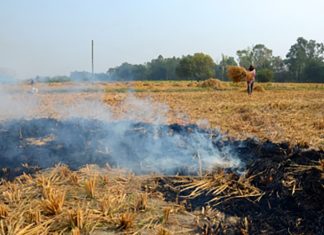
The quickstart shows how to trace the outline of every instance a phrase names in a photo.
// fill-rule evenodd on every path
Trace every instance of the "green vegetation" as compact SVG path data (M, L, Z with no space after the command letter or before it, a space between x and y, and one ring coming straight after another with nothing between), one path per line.
M233 56L222 55L220 62L214 62L211 56L203 53L196 53L192 55L187 55L180 58L175 57L165 58L161 55L147 63L141 64L130 64L126 62L117 67L111 68L105 73L100 73L93 75L88 72L72 72L69 77L65 76L45 77L36 77L35 80L41 82L51 82L82 81L141 81L148 80L152 81L191 80L201 81L214 77L223 81L228 81L226 68L230 65L239 65L246 68L253 64L257 72L256 81L261 82L305 82L320 83L324 82L324 43L317 43L314 39L309 41L299 36L296 43L292 45L284 59L279 56L274 56L271 49L267 48L264 44L260 44L237 51L237 62Z
M230 65L239 65L247 68L251 64L256 67L257 75L257 81L262 82L314 82L319 83L324 82L324 47L323 43L318 43L314 40L307 40L301 37L292 46L284 59L279 56L274 56L271 49L267 48L264 44L260 44L237 51L237 63L234 57L223 55L219 63L215 63L209 55L201 53L197 53L179 58L174 57L170 58L164 58L160 55L157 59L153 59L152 61L142 65L133 65L126 63L108 70L107 74L107 80L123 81L126 80L198 80L196 81L205 80L214 77L224 81L228 81L226 74L226 67Z
M289 78L293 81L300 82L324 82L324 47L323 43L318 43L314 40L309 40L308 42L305 38L299 37L294 45L292 45L286 57L287 57L285 62L288 67Z
M197 53L192 56L190 55L186 56L181 59L177 68L176 69L177 74L179 78L191 80L195 80L199 81L201 80L205 80L213 76L214 76L215 70L214 72L215 64L212 58L208 55L206 55L202 53Z

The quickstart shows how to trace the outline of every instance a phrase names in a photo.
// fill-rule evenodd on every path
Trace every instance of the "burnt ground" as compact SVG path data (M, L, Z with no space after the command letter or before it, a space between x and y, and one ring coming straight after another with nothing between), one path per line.
M194 150L197 146L193 142L197 136L205 142L210 142L216 153L224 152L223 159L232 154L242 161L239 167L223 169L223 174L231 179L231 182L240 181L243 171L245 179L249 179L250 185L260 190L263 195L257 199L248 197L236 198L216 203L210 203L213 195L205 193L193 198L187 197L195 188L180 191L181 185L175 176L164 177L155 179L158 184L157 190L163 193L166 200L179 202L186 197L185 204L188 210L200 210L208 205L215 211L220 211L227 217L233 217L238 218L238 222L230 224L226 219L220 219L212 213L204 218L205 223L199 227L202 234L238 234L242 233L261 234L324 234L324 179L323 172L324 152L302 148L302 146L291 146L287 143L262 142L252 139L241 141L225 138L216 130L202 129L195 125L182 126L177 124L160 126L156 127L150 124L126 122L109 123L93 120L70 120L62 121L47 119L15 120L0 124L0 178L11 179L24 172L33 173L38 170L50 167L58 163L67 164L71 169L76 169L87 164L97 164L101 166L108 164L113 167L128 167L127 163L131 162L135 173L141 174L150 172L141 164L141 157L150 154L152 145L147 145L151 138L164 138L156 154L161 159L164 154L157 154L161 149L170 154L175 154L183 160L187 157L188 161L181 170L178 166L168 169L162 169L162 173L189 175L197 174L197 169L192 169L186 165L196 164L196 160L186 154L195 154ZM116 156L108 143L114 140L116 135L126 140L113 145L118 149L122 149ZM172 149L174 139L166 136L183 137L180 148ZM210 171L207 175L201 178L212 176Z
M144 174L155 172L173 175L180 172L184 174L196 174L198 166L196 156L200 149L200 155L211 158L216 155L228 164L229 144L220 143L221 134L216 130L208 130L202 129L195 125L182 126L177 124L169 125L154 125L145 123L126 121L111 122L107 123L98 120L82 119L59 120L46 118L27 120L14 120L6 122L0 124L0 166L1 172L0 177L11 178L27 170L29 171L51 167L59 163L67 164L71 169L77 169L87 164L95 164L102 166L108 164L112 167L120 167L129 169L138 174Z
M195 210L208 206L212 208L216 211L220 211L224 213L225 219L215 215L204 216L205 223L201 227L202 234L242 234L324 234L324 181L323 168L324 152L312 150L303 149L298 146L291 147L287 144L276 144L269 142L260 143L253 140L247 140L242 143L237 142L233 142L240 156L245 157L246 169L245 178L251 178L251 185L261 190L263 194L257 201L250 197L236 198L219 203L219 201L210 203L214 196L207 192L194 198L188 198L188 196L195 188L188 190L181 191L181 183L179 183L179 179L164 177L157 180L159 184L158 190L163 192L167 200L183 202L189 210ZM240 181L240 175L232 172L226 172L224 178L228 177L233 181ZM229 223L225 217L231 217L238 218L238 222L234 224Z

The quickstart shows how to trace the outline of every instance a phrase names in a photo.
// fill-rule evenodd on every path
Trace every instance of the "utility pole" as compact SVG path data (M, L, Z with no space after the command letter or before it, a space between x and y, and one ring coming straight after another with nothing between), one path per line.
M94 41L92 40L91 48L92 48L91 52L92 62L92 80L94 80Z

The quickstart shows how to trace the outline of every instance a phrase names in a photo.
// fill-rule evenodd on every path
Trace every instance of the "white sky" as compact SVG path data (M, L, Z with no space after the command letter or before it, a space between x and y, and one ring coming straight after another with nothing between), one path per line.
M187 55L197 52L209 53L217 63L222 53L234 57L237 50L262 43L272 50L274 55L285 56L298 37L324 42L324 0L221 0L123 0L117 1L105 0L30 0L26 1L14 0L0 0L0 73L8 73L18 78L27 78L39 75L67 75L72 71L91 71L91 40L95 40L95 72L105 72L111 67L117 66L124 62L135 63L143 63L155 58L160 54L166 57Z

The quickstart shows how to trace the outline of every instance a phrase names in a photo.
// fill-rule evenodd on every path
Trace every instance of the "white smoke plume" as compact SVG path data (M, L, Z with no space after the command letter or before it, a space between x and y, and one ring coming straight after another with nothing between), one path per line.
M31 90L26 90L18 88L16 84L8 84L6 85L0 85L0 120L17 119L25 118L29 118L33 117L36 113L39 105L37 97L32 94Z
M166 174L174 174L182 170L193 173L211 170L215 167L232 168L239 168L241 163L232 152L230 146L225 146L220 149L215 147L215 143L221 138L220 133L208 131L200 128L196 125L183 126L175 125L166 125L167 121L168 106L154 101L149 98L138 98L130 93L121 105L128 107L122 120L115 119L112 114L111 107L99 100L82 101L67 105L63 102L55 107L57 112L64 118L59 121L34 119L31 123L25 122L21 132L23 136L29 134L28 139L43 139L52 136L53 138L44 145L31 147L27 146L31 159L42 167L48 167L52 164L63 162L73 166L79 166L79 164L95 163L102 164L106 162L114 166L129 169L139 174L154 172ZM0 89L0 112L6 112L6 116L14 119L34 116L28 112L34 112L37 107L37 96L26 92L19 96L24 99L18 99ZM22 150L15 152L15 147L9 148L2 153L7 159L14 158L21 154L27 154ZM198 123L202 126L208 127L208 122L203 120ZM13 125L20 125L19 121ZM3 149L8 148L4 144ZM40 152L43 156L38 156Z

